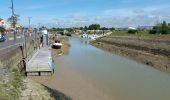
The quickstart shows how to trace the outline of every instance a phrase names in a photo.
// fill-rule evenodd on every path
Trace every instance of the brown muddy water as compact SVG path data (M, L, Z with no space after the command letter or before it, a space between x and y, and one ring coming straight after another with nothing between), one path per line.
M41 83L50 87L58 90L64 93L69 96L75 100L170 100L170 74L157 70L149 66L144 65L123 57L113 54L107 52L90 45L89 40L75 37L70 37L69 41L71 45L69 52L66 56L57 57L57 67L55 73L52 77L37 77L31 78Z
M62 56L60 59L65 67L76 71L81 74L81 75L95 86L109 95L111 95L116 100L170 100L170 74L157 70L149 66L144 65L120 56L106 52L95 47L89 44L89 40L73 37L69 39L71 46L70 50L68 55Z

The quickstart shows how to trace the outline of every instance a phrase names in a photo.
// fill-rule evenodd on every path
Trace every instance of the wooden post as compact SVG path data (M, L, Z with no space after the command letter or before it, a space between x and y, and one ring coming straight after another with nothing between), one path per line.
M23 67L24 71L26 71L26 64L24 55L23 46L21 44L20 47L22 53L22 57Z

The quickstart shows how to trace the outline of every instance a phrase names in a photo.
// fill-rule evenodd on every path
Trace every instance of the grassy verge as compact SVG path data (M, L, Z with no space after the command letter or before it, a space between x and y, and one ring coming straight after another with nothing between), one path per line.
M0 100L19 100L19 98L21 91L23 88L22 89L23 84L22 79L23 81L23 76L21 74L17 69L13 69L12 71L9 71L10 75L8 76L10 77L8 82L4 84L0 84Z
M112 34L114 36L132 36L145 37L159 38L170 38L170 34L165 35L155 34L149 34L149 32L147 31L139 31L138 33L134 34L130 34L126 31L113 31Z

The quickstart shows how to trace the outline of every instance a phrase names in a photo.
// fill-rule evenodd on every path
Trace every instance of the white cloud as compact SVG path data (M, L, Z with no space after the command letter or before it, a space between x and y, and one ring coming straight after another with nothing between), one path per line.
M154 14L163 13L165 9L166 9L170 8L170 4L164 4L160 5L156 5L141 7L134 7L120 8L108 9L102 12L106 15L119 16L125 17L129 16L127 17L132 17L137 15L140 14Z
M94 18L87 17L87 13L83 12L80 12L69 14L71 16L67 16L62 18L54 18L50 20L50 23L46 24L47 26L52 27L76 27L87 26L91 24L96 23L101 24L101 26L108 27L127 27L131 26L135 27L140 26L150 26L154 25L158 22L162 22L164 20L168 22L170 22L170 13L165 10L169 8L170 8L170 5L168 4L164 4L160 5L156 5L143 7L138 7L120 8L110 9L104 10L100 16L97 16Z

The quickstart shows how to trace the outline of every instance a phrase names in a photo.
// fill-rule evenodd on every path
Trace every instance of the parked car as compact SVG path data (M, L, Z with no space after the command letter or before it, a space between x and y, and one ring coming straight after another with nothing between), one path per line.
M2 35L0 35L0 42L4 42L6 40L4 36Z

